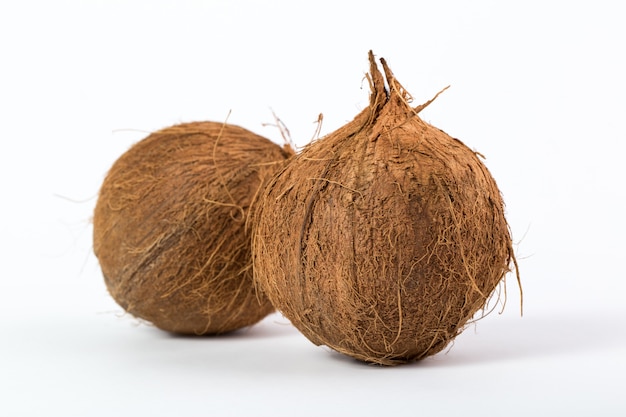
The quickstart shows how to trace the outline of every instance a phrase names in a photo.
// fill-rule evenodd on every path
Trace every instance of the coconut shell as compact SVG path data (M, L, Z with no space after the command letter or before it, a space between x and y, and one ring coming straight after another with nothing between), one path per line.
M255 280L282 314L311 341L366 362L391 365L418 360L443 350L485 304L510 268L514 255L502 198L496 183L475 152L458 140L423 121L418 114L429 102L415 108L408 105L410 97L394 77L384 59L380 60L385 71L388 87L370 51L370 105L350 122L336 131L307 145L270 183L261 198L256 217L253 244Z
M254 324L274 310L267 298L257 293L252 281L251 242L247 226L248 212L261 188L293 152L240 127L222 123L196 122L177 125L153 133L133 146L114 163L103 182L96 205L93 220L93 246L102 270L107 288L114 300L129 313L167 331L186 334L210 334L223 333Z

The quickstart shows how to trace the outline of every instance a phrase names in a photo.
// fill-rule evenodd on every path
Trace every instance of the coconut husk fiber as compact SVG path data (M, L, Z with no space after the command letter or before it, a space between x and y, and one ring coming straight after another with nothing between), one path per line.
M423 121L417 114L432 101L412 108L409 95L395 78L384 59L380 59L386 77L379 71L374 55L370 51L370 104L356 118L336 131L309 144L299 152L266 188L255 215L253 245L255 281L281 313L311 341L366 362L389 365L419 360L444 349L486 303L515 260L501 194L494 180L475 152L458 140Z
M106 176L100 190L93 218L93 246L102 270L107 288L114 300L129 313L167 331L185 334L214 334L232 331L255 323L274 310L267 298L257 293L252 281L251 242L247 224L249 210L262 187L293 152L241 127L215 122L195 122L172 126L151 134L133 146L115 162Z

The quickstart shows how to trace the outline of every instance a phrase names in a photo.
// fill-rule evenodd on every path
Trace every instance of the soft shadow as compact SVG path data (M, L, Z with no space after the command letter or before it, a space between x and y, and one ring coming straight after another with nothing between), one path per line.
M247 339L256 338L273 338L293 335L297 331L288 320L277 314L271 314L259 322L253 325L229 332L220 334L200 335L179 334L158 329L154 327L155 332L158 332L165 337L174 339L197 340L208 340L212 339L227 340Z
M618 313L602 315L595 312L587 314L568 315L557 313L531 317L489 317L470 326L445 349L437 354L419 361L390 367L363 362L325 347L329 359L347 366L368 369L377 369L427 367L440 367L470 365L542 357L559 356L584 352L597 352L618 347L626 348L626 329Z
M424 366L457 366L461 364L472 364L564 355L585 352L599 352L619 346L626 347L626 330L620 317L616 314L601 314L593 312L588 314L545 313L540 316L518 318L491 317L468 328L444 351L419 363Z
M207 343L212 348L204 351L210 359L203 362L213 367L230 366L235 362L244 372L322 372L331 372L333 363L339 365L338 369L347 368L368 372L387 369L408 370L419 368L441 368L478 365L492 363L551 357L584 353L593 354L616 348L626 348L626 329L622 321L623 313L582 312L574 314L544 311L535 315L515 316L499 316L495 314L470 326L443 351L435 355L416 362L394 366L385 366L363 362L324 346L314 347L281 315L273 314L255 325L226 334L213 336L183 336L169 333L153 328L163 339L205 342L211 340L217 343ZM280 344L264 342L274 338L283 338ZM257 353L250 356L241 354L249 348ZM228 343L234 344L224 350Z

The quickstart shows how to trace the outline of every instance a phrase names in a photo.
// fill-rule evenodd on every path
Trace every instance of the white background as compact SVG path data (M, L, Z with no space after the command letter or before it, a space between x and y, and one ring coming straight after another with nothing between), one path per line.
M483 416L626 415L626 277L624 272L626 109L625 14L617 1L364 1L354 2L240 1L2 1L0 17L0 416L199 416L203 415L332 416ZM114 159L149 132L178 122L227 119L280 143L271 110L287 125L296 144L303 145L314 136L318 113L324 113L323 135L351 120L367 103L367 50L386 58L401 83L422 103L448 84L452 86L420 115L481 153L504 194L524 284L524 317L519 315L519 293L512 275L507 279L509 300L503 314L494 313L465 331L448 351L414 364L393 368L366 366L310 343L277 314L246 331L219 338L175 338L126 316L107 294L91 245L91 216L100 183Z

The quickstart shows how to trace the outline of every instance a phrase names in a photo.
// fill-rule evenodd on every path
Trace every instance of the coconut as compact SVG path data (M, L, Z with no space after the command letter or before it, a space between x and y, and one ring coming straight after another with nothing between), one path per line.
M262 196L255 217L253 248L255 281L281 313L311 341L366 362L391 365L418 360L441 351L460 333L480 309L484 312L488 301L513 264L515 259L501 194L493 178L477 154L457 139L423 121L417 114L433 100L415 108L409 105L410 96L395 78L384 59L380 60L386 76L387 85L370 50L370 71L368 75L371 91L369 106L343 127L305 146L269 184Z
M93 247L100 264L108 291L116 302L129 313L167 331L186 334L214 334L232 331L255 323L274 310L267 298L257 293L252 281L251 242L247 227L248 212L261 188L292 152L241 127L215 122L195 122L176 125L153 133L134 145L115 162L106 176L100 190L93 218Z

